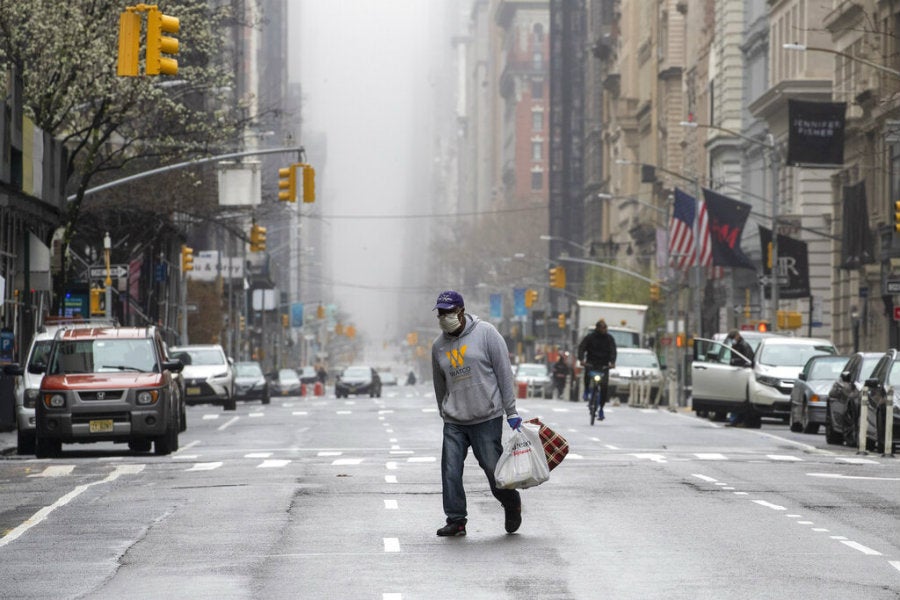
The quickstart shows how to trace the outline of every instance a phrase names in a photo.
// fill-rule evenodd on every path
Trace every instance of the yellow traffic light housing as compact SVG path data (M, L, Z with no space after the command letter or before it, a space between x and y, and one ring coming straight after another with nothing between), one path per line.
M554 267L550 269L550 287L560 289L564 289L566 286L566 273L564 267L558 266L560 267Z
M92 316L105 314L104 299L103 295L104 291L99 288L92 288L90 291L90 315Z
M317 308L316 315L317 319L321 320L325 318L325 310L324 306L320 304Z
M566 325L566 316L563 312L558 314L557 323L559 328L561 329L565 329Z
M241 331L245 331L246 327L246 320L244 315L240 315L239 318L239 330Z
M527 289L525 292L525 306L530 309L536 303L538 298L538 294L537 290Z
M288 314L283 314L281 315L282 321L282 327L284 328L288 328L290 323Z
M194 260L193 253L193 249L184 244L181 247L181 269L183 273L194 270L193 262Z
M296 164L291 166L280 168L278 172L279 177L278 188L279 188L278 197L279 201L290 202L296 202Z
M896 232L900 233L900 200L894 202L894 227Z
M180 29L180 23L178 18L162 14L157 8L151 7L148 12L146 60L145 71L147 75L157 75L161 74L176 75L178 71L178 63L176 59L162 56L163 54L176 55L179 50L179 43L177 39L162 35L178 33Z
M266 237L267 228L261 226L254 223L251 228L250 239L250 252L261 252L266 250Z
M304 203L315 203L315 170L310 164L302 164L302 175L303 191L302 195Z
M142 23L140 14L132 10L120 13L118 46L117 75L122 76L136 77L139 73L139 58L141 29Z
M654 283L650 285L650 301L660 301L660 287L658 283Z

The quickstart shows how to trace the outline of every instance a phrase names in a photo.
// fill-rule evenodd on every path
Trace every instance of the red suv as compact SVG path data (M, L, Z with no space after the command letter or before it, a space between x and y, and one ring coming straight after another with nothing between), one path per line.
M152 441L156 455L166 455L178 449L178 435L185 427L184 401L175 374L183 369L181 362L168 360L162 339L154 327L98 327L62 330L55 336L46 365L28 366L44 372L36 408L36 457L43 458L58 455L63 443L90 443L98 441L127 442L132 451L149 452Z

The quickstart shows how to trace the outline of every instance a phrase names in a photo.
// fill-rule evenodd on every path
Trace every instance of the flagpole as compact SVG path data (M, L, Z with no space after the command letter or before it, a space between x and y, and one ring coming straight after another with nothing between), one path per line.
M778 259L778 193L779 195L777 149L771 132L768 136L769 155L772 183L772 266L770 271L771 285L771 296L772 310L770 318L770 327L778 328L777 316L779 301L779 279L780 271Z

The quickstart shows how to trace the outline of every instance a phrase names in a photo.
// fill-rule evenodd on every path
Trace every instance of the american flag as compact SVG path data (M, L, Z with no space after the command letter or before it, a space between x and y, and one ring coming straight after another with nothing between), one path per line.
M723 268L713 266L712 251L707 212L705 202L698 202L690 195L676 188L672 218L670 224L669 253L672 267L681 270L697 265L706 267L707 273L710 277L717 278L723 276ZM695 215L699 210L699 220L697 230L698 237L701 241L699 251L699 262L697 258L697 250L695 246L693 229Z

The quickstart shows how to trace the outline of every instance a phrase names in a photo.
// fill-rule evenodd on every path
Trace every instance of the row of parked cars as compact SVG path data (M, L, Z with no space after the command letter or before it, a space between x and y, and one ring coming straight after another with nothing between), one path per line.
M865 430L867 448L881 452L888 422L895 441L900 430L900 356L895 348L884 352L859 352L849 356L841 356L829 340L819 338L793 337L753 332L741 332L754 351L752 357L742 357L722 334L713 339L695 338L693 362L691 366L692 406L698 416L724 421L729 413L735 413L747 427L760 427L762 417L780 418L788 423L793 431L815 434L824 426L827 443L858 446L859 440L861 406L865 406L868 414Z

